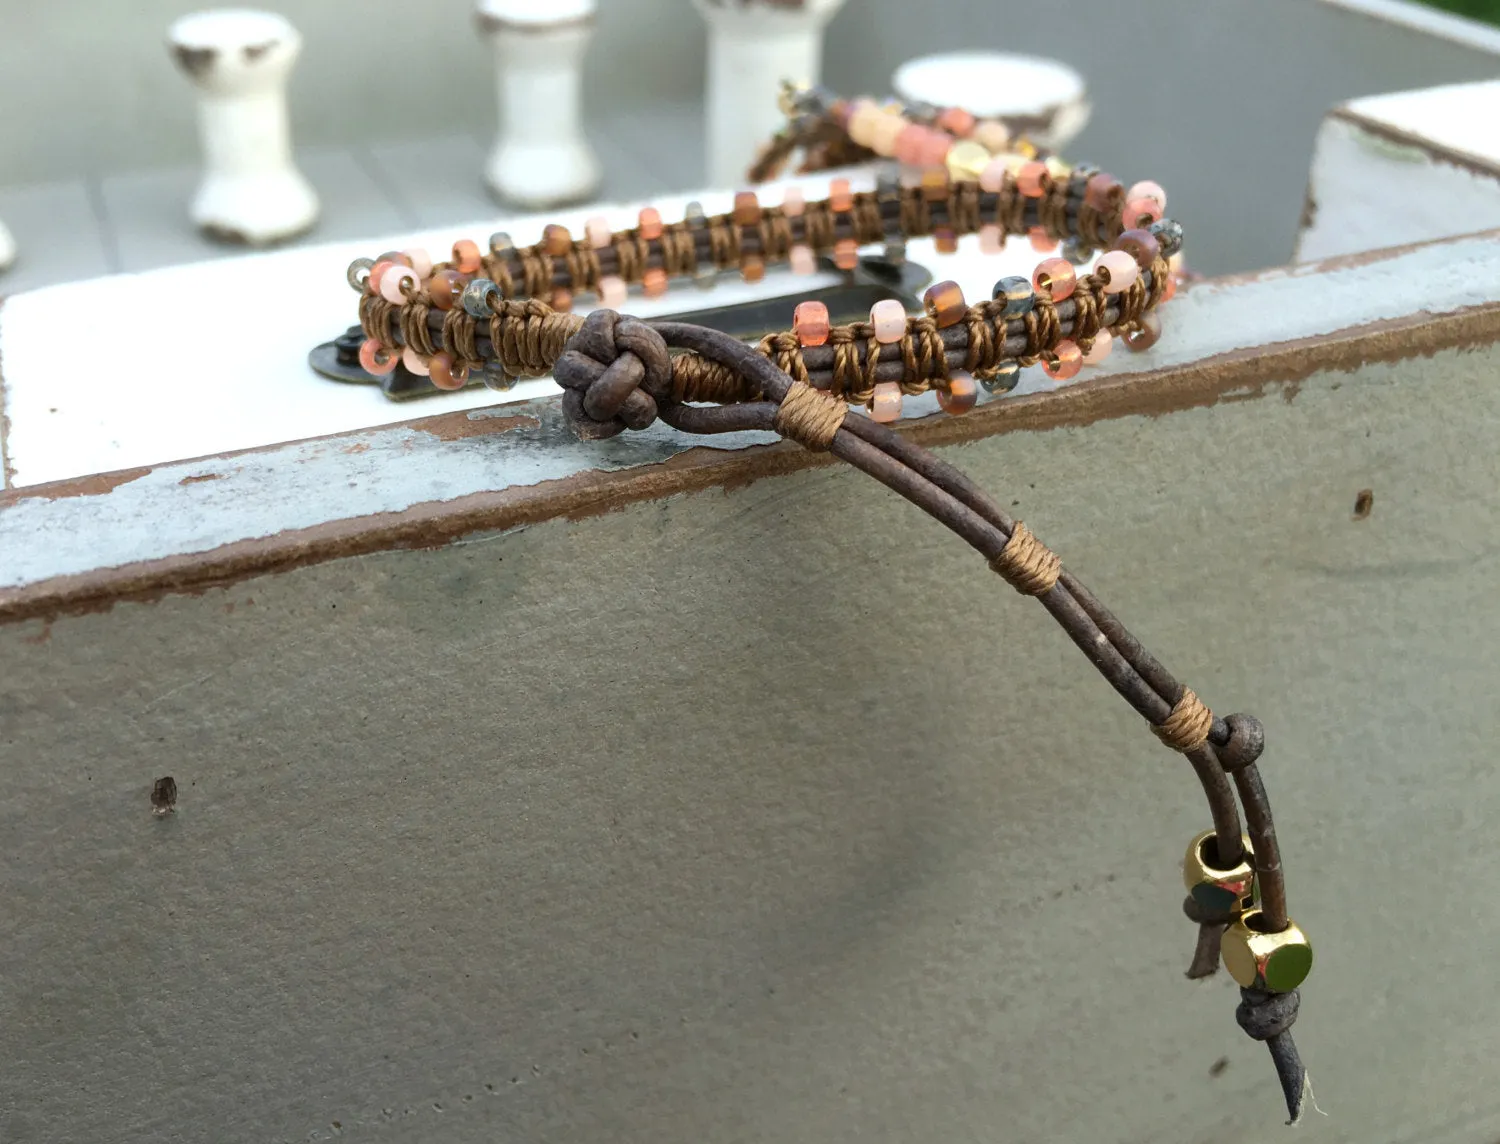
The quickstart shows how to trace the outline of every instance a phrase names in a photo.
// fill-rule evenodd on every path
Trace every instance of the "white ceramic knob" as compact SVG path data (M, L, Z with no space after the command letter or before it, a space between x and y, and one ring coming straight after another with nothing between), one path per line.
M782 81L815 84L821 79L824 29L846 0L803 0L801 4L774 3L763 0L693 0L708 25L709 51L707 69L707 178L710 185L723 188L741 187L759 149L785 122L778 101Z
M0 220L0 274L9 269L14 263L17 253L16 245L13 237L4 223Z
M486 182L496 195L508 203L534 209L543 209L591 198L600 186L600 166L582 128L582 64L594 31L595 0L478 0L476 16L481 31L491 44L496 62L499 130L485 169Z
M226 9L195 13L181 18L170 27L168 39L174 58L197 91L204 174L191 206L192 221L211 236L224 240L264 246L309 230L318 217L319 204L314 190L293 164L285 85L301 50L301 37L287 19L269 12Z
M1083 130L1091 114L1084 78L1069 66L1046 58L1007 53L974 51L925 56L908 61L897 70L891 82L895 93L904 100L925 102L939 107L958 106L982 118L1002 118L1018 122L1037 145L1060 152Z

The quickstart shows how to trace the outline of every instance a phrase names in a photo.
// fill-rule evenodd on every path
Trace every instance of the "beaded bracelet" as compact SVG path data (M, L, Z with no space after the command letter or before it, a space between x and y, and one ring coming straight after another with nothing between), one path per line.
M1237 1020L1250 1036L1268 1043L1293 1123L1300 1119L1308 1086L1290 1031L1312 959L1311 944L1291 919L1270 806L1256 764L1265 744L1261 724L1248 714L1218 718L1150 654L1033 533L953 468L892 430L904 396L935 388L945 411L961 414L976 404L975 378L991 391L1009 391L1022 367L1039 362L1052 377L1065 381L1120 339L1133 349L1147 349L1161 333L1155 309L1171 297L1182 228L1162 217L1166 196L1153 182L1126 187L1098 171L1025 156L987 161L973 176L935 166L936 145L916 186L884 177L874 192L854 193L845 179L834 179L827 199L812 202L791 190L779 206L763 207L753 192L738 193L731 213L711 218L695 204L670 225L648 206L633 229L617 233L595 218L581 240L554 224L536 245L518 247L503 233L491 237L488 252L463 239L440 265L415 248L351 263L347 279L360 296L361 364L377 376L403 363L441 388L460 388L476 369L493 388L508 390L519 376L555 376L568 423L582 439L600 439L662 421L685 432L774 431L813 450L830 452L898 492L960 535L1020 594L1035 597L1165 745L1188 759L1206 795L1213 827L1191 841L1184 864L1185 912L1200 928L1189 977L1211 976L1220 958L1242 991ZM652 297L683 277L704 283L728 268L755 282L773 262L807 273L822 254L849 268L864 245L930 235L947 251L969 233L993 251L1010 235L1030 235L1037 246L1108 246L1092 272L1080 275L1065 258L1046 257L1031 278L1002 278L987 301L969 306L951 281L927 290L924 315L909 318L897 301L878 302L866 322L832 327L821 303L797 305L790 328L751 345L714 330L671 320L643 321L617 313L633 284ZM567 312L576 297L591 293L601 304L584 318Z

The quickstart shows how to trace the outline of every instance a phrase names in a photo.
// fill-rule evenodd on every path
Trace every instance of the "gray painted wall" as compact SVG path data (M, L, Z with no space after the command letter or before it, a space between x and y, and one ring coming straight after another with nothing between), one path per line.
M831 25L826 78L847 91L883 89L897 63L916 54L973 45L1059 55L1088 73L1097 105L1095 121L1071 152L1129 177L1158 176L1173 194L1173 212L1191 225L1194 263L1210 273L1273 265L1289 257L1301 207L1314 129L1328 105L1356 95L1492 76L1498 71L1495 57L1305 0L1160 0L1122 5L1110 0L1058 0L1045 4L1012 0L852 0ZM175 16L199 6L179 0L0 1L0 187L192 161L195 143L190 96L163 48L164 29ZM302 144L367 144L456 131L484 133L493 127L491 63L470 22L471 0L301 0L279 6L301 29L308 45L292 91L297 137ZM687 0L603 0L586 95L595 122L660 115L678 125L703 86L702 24ZM473 172L433 171L431 178L473 180Z

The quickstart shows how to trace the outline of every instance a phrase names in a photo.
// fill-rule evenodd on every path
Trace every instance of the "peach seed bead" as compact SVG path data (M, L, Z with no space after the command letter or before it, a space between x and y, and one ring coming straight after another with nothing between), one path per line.
M628 294L627 286L623 278L617 275L607 275L601 277L598 282L598 289L600 305L608 309L616 309L625 304Z
M1134 258L1124 250L1112 250L1103 254L1099 257L1095 266L1095 274L1103 281L1105 294L1118 294L1129 288L1139 276L1140 269Z
M765 275L766 268L764 259L757 255L751 255L743 256L740 269L744 282L753 284L762 281Z
M972 135L973 139L994 153L1001 153L1007 151L1011 144L1011 133L1004 123L994 120L984 120L977 125Z
M1044 261L1037 266L1032 279L1035 290L1049 297L1053 303L1061 302L1072 295L1076 287L1076 273L1071 263L1061 258L1052 258Z
M948 389L937 389L938 404L943 410L951 415L960 415L969 411L975 406L977 399L977 387L972 376L966 373L956 373L950 377Z
M366 284L367 291L372 294L380 295L380 284L386 271L399 264L387 259L375 261L367 277Z
M1156 181L1146 180L1134 184L1128 191L1126 195L1127 201L1143 198L1154 200L1164 213L1167 203L1166 191Z
M405 288L409 287L412 291L419 289L420 283L415 270L410 267L395 265L383 273L380 283L380 294L386 300L396 305L406 302Z
M1084 356L1083 361L1085 365L1098 365L1108 356L1113 346L1113 336L1108 329L1100 329L1094 338L1091 348Z
M1058 241L1050 235L1044 227L1033 227L1027 232L1033 250L1039 253L1050 253L1056 250L1058 246Z
M900 302L894 299L883 299L872 306L870 313L870 322L874 329L874 335L877 341L883 344L891 344L901 341L906 334L907 316L904 308Z
M902 394L900 385L895 382L882 382L876 384L870 405L870 413L872 420L881 423L892 423L900 420L902 411Z
M431 276L433 269L433 262L427 251L422 248L412 248L404 252L409 261L409 264L416 273L419 282L425 281Z
M973 114L964 109L956 107L950 107L942 111L937 118L937 126L954 136L960 138L968 137L974 131L976 124L976 119Z
M656 208L647 206L641 210L638 217L638 227L639 237L647 241L653 241L661 238L663 233L663 225L660 213Z
M831 181L829 195L829 208L836 212L843 212L851 210L853 206L853 197L850 187L850 182L846 179L836 179Z
M790 187L786 189L783 203L782 212L785 217L792 218L801 216L805 208L805 199L802 191L796 187Z
M654 267L646 270L642 277L642 290L647 297L658 297L666 293L669 285L666 270L661 267Z
M566 255L572 248L573 242L570 231L565 227L559 224L549 224L544 228L542 245L545 254L554 257Z
M991 223L987 223L982 225L978 233L979 239L979 247L982 254L991 255L997 255L1003 252L1004 246L1004 240L1003 233L998 225Z
M466 367L461 369L456 368L453 356L444 350L432 355L428 362L430 380L435 387L445 390L455 390L462 389L468 381L468 371Z
M1030 198L1041 198L1045 193L1049 174L1046 164L1042 162L1032 161L1022 166L1017 175L1018 189L1023 196Z
M874 140L876 122L883 113L882 109L872 101L866 99L856 100L851 110L847 127L847 132L852 141L863 147L870 147Z
M997 193L1002 189L1009 167L1004 157L994 157L982 171L979 178L981 190L990 193Z
M1043 369L1053 380L1068 381L1076 377L1082 367L1083 355L1077 344L1070 340L1063 340L1054 348L1052 356L1043 359Z
M830 319L827 307L823 302L810 300L799 303L794 312L793 326L800 346L804 347L821 346L827 342L830 330Z
M908 166L919 166L921 161L922 145L927 129L918 124L908 123L897 135L894 146L893 155L898 161Z
M944 133L933 129L925 129L919 161L919 165L931 168L945 168L948 154L953 144L952 139Z
M429 295L435 308L442 311L448 311L458 304L467 282L466 277L455 270L445 269L436 272L427 283Z
M613 231L606 219L602 216L594 216L587 221L585 228L586 236L590 246L596 250L603 249L610 246L613 241Z
M384 376L395 370L400 357L394 350L384 347L375 339L371 338L362 342L358 356L361 367L369 374L377 376Z
M563 287L557 287L552 291L548 303L553 310L559 313L567 313L572 311L574 298L571 291Z
M849 272L858 266L858 245L853 238L839 239L835 244L834 255L834 261L837 268Z
M749 190L735 193L732 217L735 224L742 227L758 225L761 218L761 211L757 195Z
M955 325L964 320L968 310L961 288L954 281L944 281L929 287L924 296L924 308L938 328L945 328Z
M1147 227L1162 218L1162 210L1154 199L1144 198L1128 199L1121 218L1126 229L1133 229Z
M428 365L412 347L408 346L403 349L402 356L402 363L408 371L421 376L428 376L429 371Z
M480 251L477 244L470 240L465 239L454 243L451 260L455 269L464 274L473 274L479 272L481 265Z
M789 250L789 264L793 273L799 275L811 275L817 272L817 265L816 258L810 246L803 244L795 244Z

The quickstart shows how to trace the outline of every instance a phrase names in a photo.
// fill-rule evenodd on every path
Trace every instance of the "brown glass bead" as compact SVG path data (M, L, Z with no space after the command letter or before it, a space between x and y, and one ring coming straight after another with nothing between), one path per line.
M938 253L945 254L955 253L958 248L958 240L956 234L951 228L945 227L934 228L933 235L936 249Z
M549 224L544 229L542 245L544 253L549 256L556 257L565 255L572 249L573 241L570 231L565 227L558 224Z
M735 194L732 217L735 224L742 227L758 225L761 219L761 209L755 192L743 191Z
M427 362L429 378L435 387L445 390L455 390L462 389L468 381L468 367L456 367L452 355L445 351L439 351L431 356Z
M1123 334L1123 338L1128 348L1136 353L1153 347L1161 336L1161 319L1153 312L1149 311L1142 314L1135 325Z
M571 311L573 306L573 294L567 288L557 287L552 292L549 303L553 310L560 313L566 313Z
M764 279L766 269L764 260L758 255L745 255L742 260L740 268L743 279L748 283L757 283Z
M473 274L479 272L481 265L481 256L477 244L470 240L464 239L455 243L452 250L452 264L454 268L465 274Z
M1107 213L1114 207L1115 201L1123 195L1124 189L1123 184L1112 175L1102 172L1092 176L1087 182L1085 190L1085 203L1096 211Z
M925 170L921 176L921 189L924 199L929 202L940 202L946 200L949 190L949 179L945 170Z
M1156 237L1145 229L1130 229L1123 232L1114 243L1114 249L1120 250L1130 255L1141 269L1149 269L1160 254L1160 244Z
M946 328L957 324L965 319L968 309L961 289L954 281L945 281L928 288L924 296L924 307L939 328Z
M658 297L666 293L669 285L667 273L663 267L654 267L646 270L643 275L642 282L643 293L648 297Z
M468 280L466 276L451 268L435 272L427 284L433 307L446 312L458 305Z
M858 246L855 240L851 238L837 240L834 249L834 262L838 269L847 271L855 269L858 264Z
M950 415L960 415L969 411L975 406L977 399L977 388L973 377L966 373L956 373L950 378L948 389L939 388L937 394L940 407Z

